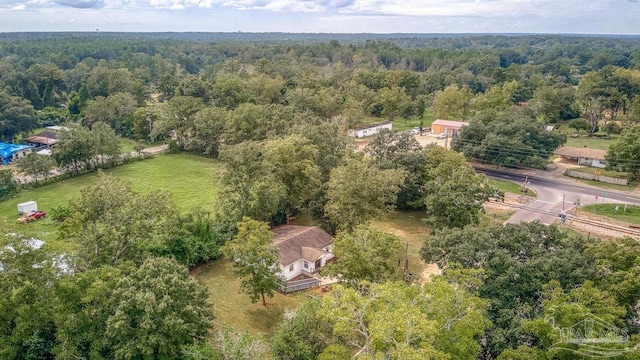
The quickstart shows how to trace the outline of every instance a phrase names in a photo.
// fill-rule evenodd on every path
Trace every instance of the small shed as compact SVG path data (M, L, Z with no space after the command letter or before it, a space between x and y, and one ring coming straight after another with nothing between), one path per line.
M460 121L446 120L438 119L433 121L431 125L431 134L440 134L445 133L450 136L453 137L457 136L460 130L463 126L467 126L469 124L468 122Z
M19 214L23 214L38 210L36 201L28 201L26 202L20 203L17 205L18 209Z
M377 134L384 129L392 130L392 123L389 121L385 121L383 122L375 123L349 130L348 135L352 137L359 138L367 136L371 136Z
M598 149L587 148L565 147L561 147L556 150L555 154L564 158L572 160L577 160L578 164L581 165L593 167L604 168L606 165L605 159L607 151Z

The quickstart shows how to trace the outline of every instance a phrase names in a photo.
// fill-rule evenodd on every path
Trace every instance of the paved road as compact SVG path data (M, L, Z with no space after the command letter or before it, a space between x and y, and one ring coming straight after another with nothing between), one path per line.
M592 187L579 185L568 179L558 179L527 175L517 170L506 170L483 167L476 167L476 171L485 174L490 177L521 183L525 182L525 175L530 183L529 187L537 193L535 201L531 200L525 205L533 210L520 210L509 219L507 223L517 223L536 220L546 224L551 224L558 219L557 215L562 211L564 197L564 208L567 212L575 207L575 202L579 201L581 205L599 203L615 203L640 205L640 196L633 194L600 189Z

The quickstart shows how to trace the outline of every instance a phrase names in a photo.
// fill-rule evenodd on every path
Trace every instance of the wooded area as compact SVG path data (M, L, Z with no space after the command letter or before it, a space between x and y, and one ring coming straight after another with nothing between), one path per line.
M553 347L562 337L558 332L591 317L612 328L624 329L629 336L606 346L609 351L621 350L620 359L637 359L640 324L640 245L633 239L603 242L536 223L506 226L481 224L484 201L501 200L504 195L469 167L466 160L478 160L504 166L544 168L554 150L566 142L566 134L544 127L549 124L601 136L623 133L608 155L611 168L637 173L640 112L640 39L631 37L442 35L178 34L0 33L0 141L19 142L44 126L64 125L52 154L56 164L74 175L120 164L120 136L146 143L167 142L171 152L187 152L217 160L221 171L210 183L220 189L204 201L213 204L214 211L178 210L170 193L161 189L134 190L127 182L102 174L76 198L50 212L65 251L32 246L30 228L0 221L0 290L0 357L10 359L94 358L99 359L348 359L354 356L366 359L565 359L580 350ZM272 337L247 334L215 324L206 289L188 274L188 270L211 261L233 261L244 292L264 306L278 285L272 227L302 215L335 236L334 250L339 259L321 273L344 280L318 301L310 300L284 319ZM393 210L421 212L431 231L419 255L425 263L438 263L444 274L412 287L395 278L393 258L400 246L397 236L371 229L372 221ZM411 121L427 128L435 118L470 122L451 143L452 150L434 146L422 148L409 132L383 131L358 152L346 130L389 119L395 125ZM54 162L27 155L17 162L20 172L46 181ZM21 190L9 171L0 170L0 201Z

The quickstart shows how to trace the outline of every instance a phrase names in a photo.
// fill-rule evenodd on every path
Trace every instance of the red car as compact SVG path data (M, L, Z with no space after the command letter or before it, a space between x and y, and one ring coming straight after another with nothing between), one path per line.
M46 212L42 211L32 211L34 212L30 212L19 218L17 219L18 223L22 223L22 224L37 220L45 216L46 216Z

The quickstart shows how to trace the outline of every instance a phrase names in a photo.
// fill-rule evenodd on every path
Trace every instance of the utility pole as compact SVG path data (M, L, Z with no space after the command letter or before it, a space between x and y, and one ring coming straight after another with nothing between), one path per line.
M562 206L562 210L564 213L565 209L565 194L563 194Z

